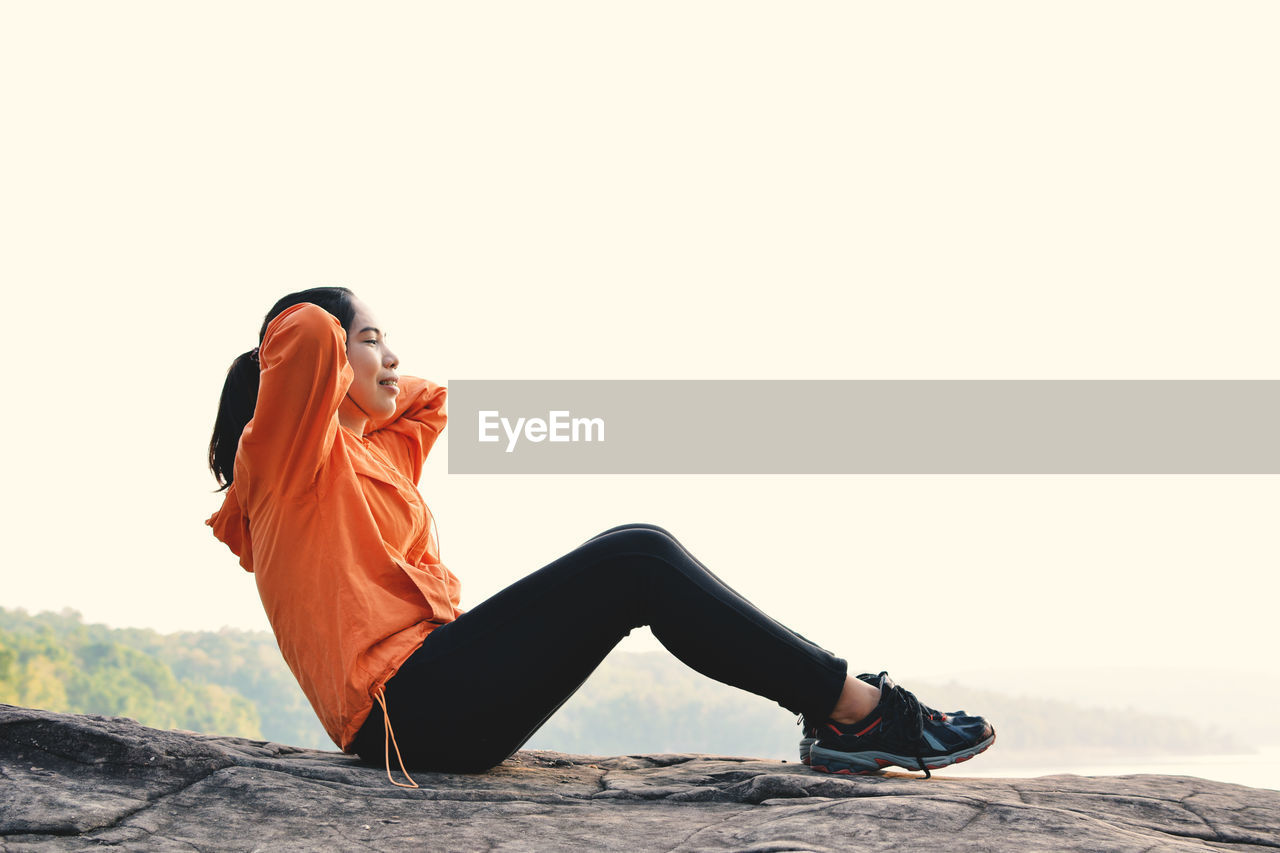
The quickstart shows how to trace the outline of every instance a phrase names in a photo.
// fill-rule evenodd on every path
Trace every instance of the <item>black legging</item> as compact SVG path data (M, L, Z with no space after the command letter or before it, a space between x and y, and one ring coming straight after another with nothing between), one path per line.
M681 661L711 678L765 696L810 719L825 719L835 705L846 679L847 663L765 615L701 564L668 532L651 524L614 527L496 594L452 622L435 629L386 684L385 694L393 731L407 766L420 769L473 772L493 767L517 751L576 690L616 644L634 628L647 624L656 638ZM384 761L384 715L377 704L355 739L355 751L366 760L380 764Z

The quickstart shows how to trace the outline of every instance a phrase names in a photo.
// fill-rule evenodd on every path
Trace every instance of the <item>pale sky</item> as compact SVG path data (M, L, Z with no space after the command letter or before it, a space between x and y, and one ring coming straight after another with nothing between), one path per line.
M1280 120L1274 107L1279 9L1271 3L812 3L182 4L6 3L0 10L2 277L11 300L6 349L13 362L2 427L7 447L2 607L81 610L87 620L164 630L267 627L252 580L201 522L219 505L203 460L223 375L278 295L319 284L347 284L377 311L408 372L440 381L489 378L1276 379ZM468 607L613 524L642 520L666 526L711 568L770 613L864 668L938 673L979 667L1130 663L1273 670L1280 479L1273 477L449 477L445 433L421 484ZM741 428L771 439L749 394L742 399Z

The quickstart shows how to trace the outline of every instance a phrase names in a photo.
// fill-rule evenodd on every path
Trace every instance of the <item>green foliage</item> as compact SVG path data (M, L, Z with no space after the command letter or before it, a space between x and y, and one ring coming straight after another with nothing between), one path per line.
M163 635L146 629L112 629L102 625L85 625L76 611L37 614L0 608L0 702L64 712L127 716L149 726L272 740L299 746L332 747L268 633L230 630Z
M0 608L0 702L57 711L129 716L151 726L248 737L330 750L332 746L268 633L226 630L163 635L149 630L85 625L77 612L30 614ZM529 742L528 747L592 754L694 752L795 760L799 732L793 715L769 701L707 679L665 653L615 653ZM988 716L998 728L1001 757L1057 756L1054 760L1089 760L1097 757L1241 752L1242 744L1185 718L1091 708L1064 702L904 680L926 703L943 710L965 709Z

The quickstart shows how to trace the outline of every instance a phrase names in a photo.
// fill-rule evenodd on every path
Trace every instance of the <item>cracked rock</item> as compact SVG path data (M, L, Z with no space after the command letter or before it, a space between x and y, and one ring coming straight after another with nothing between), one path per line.
M783 762L701 755L595 757L526 750L486 774L414 773L419 790L389 785L383 768L366 766L352 756L235 738L149 729L127 719L61 714L0 705L0 851L71 850L322 850L416 848L448 850L778 850L849 851L893 849L1107 851L1262 850L1280 847L1280 793L1186 777L1142 776L1088 778L1067 775L1025 779L965 779L954 769L929 779L901 772L869 777L832 776Z

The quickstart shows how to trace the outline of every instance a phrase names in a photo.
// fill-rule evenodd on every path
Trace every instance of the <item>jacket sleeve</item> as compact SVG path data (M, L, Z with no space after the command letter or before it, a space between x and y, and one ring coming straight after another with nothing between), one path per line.
M424 379L401 375L400 380L400 393L394 415L371 431L368 436L392 461L399 469L415 483L420 479L424 461L447 423L446 388Z
M345 334L338 319L314 304L302 304L288 308L271 321L259 350L261 369L258 397L253 417L242 436L237 461L244 455L251 485L256 483L282 493L297 493L313 484L320 468L332 449L339 427L336 413L352 381L353 372L347 361ZM236 483L242 478L237 470Z

